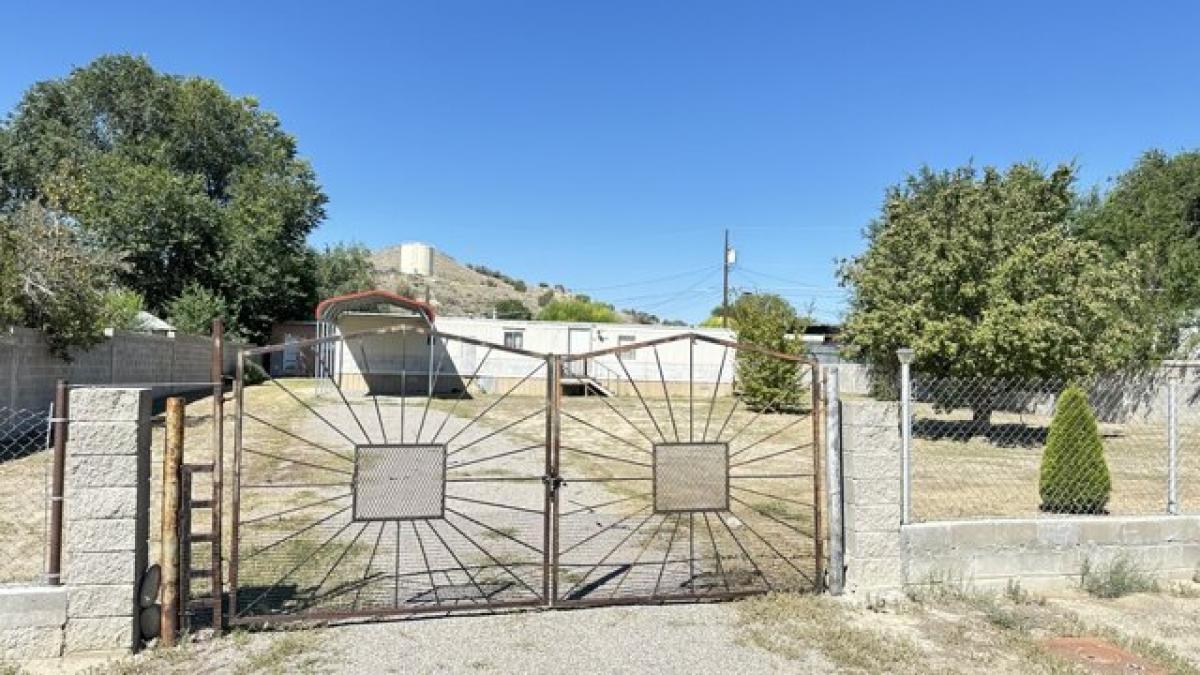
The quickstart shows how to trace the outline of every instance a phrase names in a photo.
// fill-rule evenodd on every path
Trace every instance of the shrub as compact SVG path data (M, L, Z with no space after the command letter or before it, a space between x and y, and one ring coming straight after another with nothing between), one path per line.
M1074 384L1064 390L1058 398L1041 464L1039 488L1043 511L1083 514L1103 514L1111 492L1111 481L1096 421L1083 390Z
M618 321L618 317L611 305L590 301L584 301L576 299L556 300L546 305L537 315L537 320L546 321L568 321L598 323L613 323Z
M494 310L497 317L501 319L524 320L528 320L532 319L532 312L520 300L511 298L506 298L495 303Z
M1080 573L1082 590L1095 597L1109 599L1122 597L1134 593L1155 592L1159 589L1156 581L1127 557L1119 556L1105 565L1093 565L1088 558L1083 561Z

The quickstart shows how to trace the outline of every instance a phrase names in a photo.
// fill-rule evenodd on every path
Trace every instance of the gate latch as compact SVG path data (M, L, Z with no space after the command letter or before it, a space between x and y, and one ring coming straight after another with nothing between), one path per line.
M560 476L542 475L542 482L545 484L552 494L554 493L566 483Z

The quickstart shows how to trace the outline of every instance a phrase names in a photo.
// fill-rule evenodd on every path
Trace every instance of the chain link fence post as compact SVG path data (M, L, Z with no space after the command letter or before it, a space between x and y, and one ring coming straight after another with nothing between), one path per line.
M1180 372L1176 364L1168 363L1167 392L1167 443L1168 447L1167 468L1167 514L1172 515L1178 515L1179 510L1178 495L1178 387Z
M912 436L911 383L911 364L914 358L914 351L910 348L900 348L896 351L900 362L901 388L901 464L901 488L902 524L909 524L911 520L911 458Z

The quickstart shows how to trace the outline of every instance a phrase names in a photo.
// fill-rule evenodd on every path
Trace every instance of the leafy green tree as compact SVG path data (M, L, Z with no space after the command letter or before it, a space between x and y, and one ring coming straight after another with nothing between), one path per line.
M543 308L550 304L555 298L555 293L551 290L547 290L540 294L537 299L538 308Z
M100 314L100 328L113 328L119 330L130 330L138 326L137 316L144 310L144 302L140 294L129 289L113 288L104 294Z
M1172 157L1160 151L1151 151L1144 154L1132 168L1118 177L1107 194L1090 196L1081 212L1078 229L1081 235L1099 242L1115 260L1130 260L1138 266L1144 287L1154 290L1143 299L1154 307L1149 316L1159 319L1160 349L1167 350L1176 345L1178 325L1196 325L1200 319L1200 151L1182 152Z
M1042 510L1061 513L1102 514L1111 494L1111 479L1096 421L1085 394L1078 386L1073 385L1066 388L1058 398L1040 468L1039 489Z
M793 306L780 295L769 293L743 293L730 307L731 324L736 323L738 342L752 345L781 354L799 356L805 352L801 336L807 319L801 318ZM800 379L800 363L748 350L739 350L736 358L738 379L743 399L749 407L760 410L793 411L799 410L806 399L806 389Z
M68 359L72 348L87 348L101 340L106 296L112 289L113 275L122 265L116 256L90 245L71 222L33 202L25 202L12 213L0 213L0 319L44 332L50 351Z
M539 311L536 318L542 321L566 321L600 323L613 323L618 321L618 317L613 307L607 304L574 298L552 301Z
M1003 378L1075 378L1119 368L1144 357L1151 347L1141 321L1145 307L1137 270L1126 262L1109 260L1097 243L1073 238L1067 234L1075 203L1073 167L1061 166L1048 173L1031 164L1016 164L1005 172L989 167L980 173L972 166L937 172L926 168L887 192L881 215L867 228L868 248L861 256L841 264L840 279L851 291L844 336L850 354L864 359L886 378L897 369L896 348L911 347L916 351L915 370L936 376ZM945 400L945 406L973 407L977 424L989 424L996 393L982 387L970 402Z
M282 130L279 121L250 98L233 98L212 80L159 74L144 58L125 55L103 56L59 79L33 84L0 130L0 210L22 200L38 200L77 222L84 233L107 249L121 254L128 265L118 272L118 283L142 294L150 311L160 312L189 286L197 285L226 300L229 326L256 340L266 336L274 320L305 315L316 298L316 265L305 238L323 218L325 198L308 163L297 156L295 139Z
M168 320L178 331L196 335L207 335L211 333L213 320L219 318L225 319L228 310L224 299L198 284L194 284L184 289L182 293L169 303L167 308Z
M371 251L362 245L338 243L327 247L316 254L318 295L321 299L375 288L375 268L371 258Z
M529 320L534 316L526 305L521 301L513 298L507 298L498 301L494 306L495 313L498 319Z

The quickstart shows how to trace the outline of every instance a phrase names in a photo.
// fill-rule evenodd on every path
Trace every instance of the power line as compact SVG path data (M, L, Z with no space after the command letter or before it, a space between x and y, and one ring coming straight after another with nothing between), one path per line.
M589 291L608 290L640 286L687 277L701 273L718 269L719 266L710 266L695 269L688 271L643 280L605 286L584 287L574 288L571 290L580 291Z

